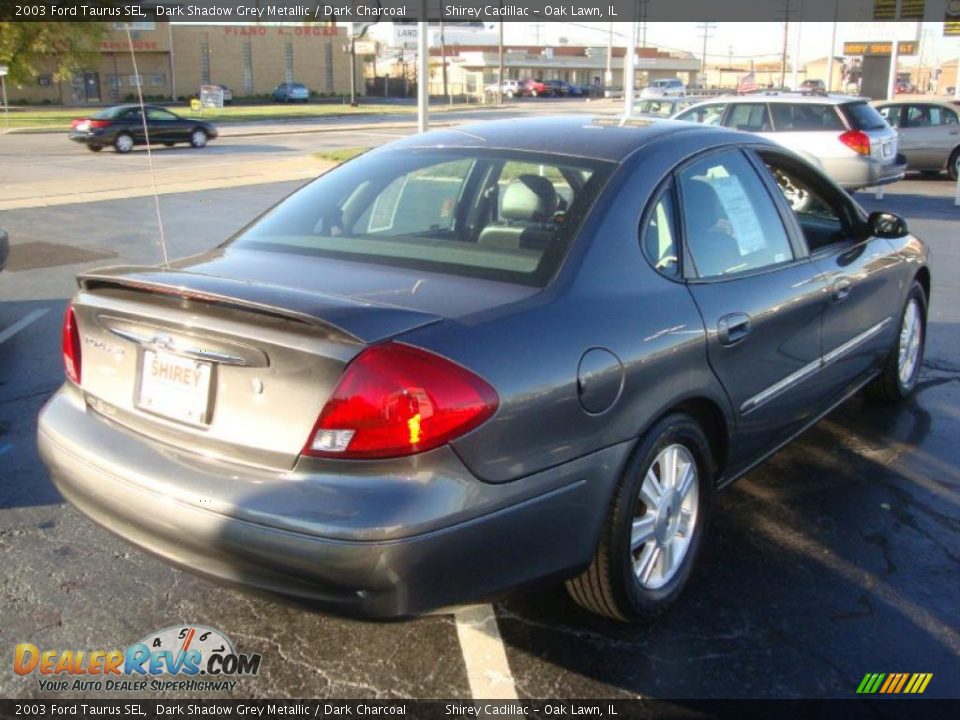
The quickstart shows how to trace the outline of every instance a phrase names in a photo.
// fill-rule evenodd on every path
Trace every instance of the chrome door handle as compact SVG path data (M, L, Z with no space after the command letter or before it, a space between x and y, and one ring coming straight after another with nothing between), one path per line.
M845 300L850 294L852 283L849 278L840 278L833 283L833 300L837 302Z
M732 313L722 317L718 322L718 338L721 345L728 346L732 346L737 344L744 340L750 332L751 328L751 324L750 317L744 313Z

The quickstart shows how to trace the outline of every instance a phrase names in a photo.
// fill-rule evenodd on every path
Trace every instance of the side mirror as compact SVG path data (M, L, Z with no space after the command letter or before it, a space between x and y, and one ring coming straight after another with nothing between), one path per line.
M897 214L883 211L878 211L870 214L867 221L869 229L871 235L882 238L893 239L901 238L909 234L909 230L906 220Z

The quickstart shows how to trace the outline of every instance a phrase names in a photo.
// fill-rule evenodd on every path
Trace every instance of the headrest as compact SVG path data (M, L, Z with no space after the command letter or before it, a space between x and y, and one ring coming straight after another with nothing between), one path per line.
M501 205L501 216L506 219L533 222L544 222L552 218L558 207L558 199L556 191L551 181L541 176L526 174L518 177L512 181L504 192Z
M695 232L703 231L714 227L718 221L722 219L723 215L719 199L714 189L707 181L699 179L693 179L683 186L684 202L688 210L686 217L689 229Z

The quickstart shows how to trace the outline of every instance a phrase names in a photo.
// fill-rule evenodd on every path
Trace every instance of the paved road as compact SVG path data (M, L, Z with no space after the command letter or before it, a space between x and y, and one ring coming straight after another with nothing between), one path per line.
M960 695L960 475L956 440L960 433L960 255L955 230L960 213L951 204L949 182L906 181L888 189L884 206L906 213L914 230L932 244L935 257L928 357L917 399L906 407L887 409L856 398L719 497L710 546L687 592L671 612L653 626L624 628L580 612L557 586L512 596L494 605L509 675L486 677L491 683L512 681L520 697L848 697L866 672L933 672L927 696ZM468 697L477 666L477 646L459 641L460 625L448 614L394 623L363 623L208 583L142 554L87 521L57 496L35 454L35 415L62 378L58 333L61 314L75 271L102 262L155 262L158 258L152 198L8 211L1 218L14 240L13 271L0 275L0 594L5 609L0 648L27 641L49 648L122 648L152 630L190 621L220 628L244 651L264 654L262 676L241 682L235 696ZM295 186L296 182L165 196L161 199L172 255L209 248ZM8 661L0 670L0 696L38 696L36 681L15 676ZM47 262L47 268L18 269L33 262Z

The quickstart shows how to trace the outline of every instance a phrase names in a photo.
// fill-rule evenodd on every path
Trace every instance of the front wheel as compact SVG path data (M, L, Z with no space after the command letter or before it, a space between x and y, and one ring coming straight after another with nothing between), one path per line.
M914 392L918 382L923 360L925 345L927 310L927 301L926 294L921 284L915 280L900 318L900 329L896 343L889 353L882 372L868 387L868 393L875 398L887 402L901 402L907 400Z
M95 152L100 152L103 148L103 146L98 144L88 144L87 147L90 151Z
M193 148L202 148L207 144L208 140L207 132L199 128L192 131L190 138L190 143Z
M667 608L679 595L689 578L701 546L712 504L714 485L713 461L709 442L697 421L687 414L675 413L664 418L648 431L636 449L617 486L592 564L580 577L567 582L567 588L574 601L592 612L625 622L637 622L651 619Z

